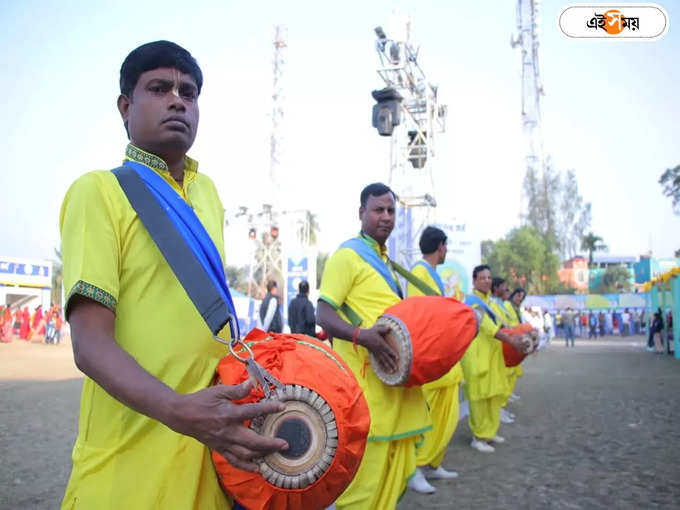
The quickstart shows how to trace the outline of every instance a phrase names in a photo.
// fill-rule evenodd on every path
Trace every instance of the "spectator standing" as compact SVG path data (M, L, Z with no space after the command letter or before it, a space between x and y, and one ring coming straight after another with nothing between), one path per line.
M588 337L589 339L593 338L597 339L597 319L591 310L587 316L589 329Z
M574 312L571 307L568 307L562 317L563 322L565 330L565 347L569 347L569 340L571 340L571 346L574 347L574 340L576 317Z
M622 313L621 324L622 322L621 332L621 336L628 336L630 333L631 319L631 315L626 307Z
M605 316L602 310L600 310L597 316L598 322L599 333L602 338L605 334Z
M300 333L314 337L315 335L315 326L316 322L314 308L308 297L309 291L309 284L306 280L302 280L298 287L298 294L294 299L290 301L288 308L288 322L292 333Z
M267 283L267 293L261 304L259 313L262 326L262 330L271 332L281 333L283 328L283 322L280 311L277 282L272 280Z

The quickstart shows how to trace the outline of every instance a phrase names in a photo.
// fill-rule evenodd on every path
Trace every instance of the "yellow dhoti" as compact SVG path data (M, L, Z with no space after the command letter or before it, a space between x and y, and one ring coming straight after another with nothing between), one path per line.
M423 442L418 446L416 462L418 466L429 465L435 467L439 467L443 461L447 447L455 431L459 417L459 389L463 374L460 364L456 364L449 373L438 380L423 386L423 391L429 407L433 425L433 430L425 432Z
M410 436L405 438L391 441L368 441L358 472L346 490L337 500L335 504L337 510L343 510L347 509L356 510L394 509L406 488L407 480L414 474L416 466L416 456L415 452L417 436Z
M496 436L498 430L500 425L500 409L504 400L504 396L496 396L489 398L469 401L470 410L469 415L469 426L474 436L479 439L490 439Z

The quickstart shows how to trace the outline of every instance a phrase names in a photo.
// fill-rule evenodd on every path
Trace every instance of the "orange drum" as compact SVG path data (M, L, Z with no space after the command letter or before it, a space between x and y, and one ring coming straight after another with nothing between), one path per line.
M361 389L349 368L336 353L316 339L303 335L266 333L257 329L250 332L243 341L251 348L256 361L284 386L274 389L273 394L286 405L282 412L253 419L248 426L264 436L284 438L290 445L287 451L274 453L256 461L260 467L259 473L250 473L234 467L223 457L213 450L212 456L220 482L226 492L248 510L301 508L313 510L324 508L332 504L351 482L358 468L363 455L370 426L369 410ZM249 377L245 365L230 354L220 361L217 368L217 384L233 385L243 383ZM246 398L236 403L240 404L260 401L265 395L259 386Z
M479 318L472 308L453 298L437 296L414 296L403 300L387 309L378 319L375 324L387 325L390 329L387 339L398 354L398 370L393 373L386 372L371 353L370 359L373 370L381 381L388 385L402 385L407 387L421 385L438 379L444 375L461 359L467 348L477 334Z
M503 328L502 331L506 333L520 336L527 345L527 348L523 351L519 351L509 344L505 342L502 342L503 354L506 367L513 367L519 365L529 353L533 352L537 343L537 338L536 333L530 324L525 323L511 328Z

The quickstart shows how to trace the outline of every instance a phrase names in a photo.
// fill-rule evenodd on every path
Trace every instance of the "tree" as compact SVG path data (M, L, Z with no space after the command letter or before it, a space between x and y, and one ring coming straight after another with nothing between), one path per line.
M238 291L246 295L248 291L248 278L249 270L248 266L238 267L237 266L225 265L225 274L229 287Z
M493 240L485 240L481 242L481 259L483 263L486 263L488 256L493 252L495 244Z
M551 249L544 236L534 228L529 226L514 228L505 238L494 243L492 250L486 258L486 262L491 268L492 274L504 277L511 287L524 287L529 293L540 294L551 293L564 290L564 286L560 284L557 272L559 267L559 258Z
M318 251L316 259L316 289L320 288L322 276L325 268L325 264L329 257L329 253L319 252Z
M589 266L593 266L593 252L600 251L607 251L608 247L602 242L603 238L596 235L592 231L582 237L581 245L581 249L587 251L589 255Z
M58 248L54 248L55 259L53 260L52 269L51 303L61 306L62 302L63 272L62 256L61 251L61 246Z
M557 253L564 259L572 258L576 253L580 241L591 221L591 204L584 201L579 192L576 176L573 170L568 170L564 175L554 167L551 158L547 158L544 169L540 175L535 168L529 167L525 176L524 187L527 209L524 217L526 224L536 229L545 239L551 250Z
M613 265L607 267L602 277L600 284L596 290L600 294L630 292L632 289L632 284L631 282L632 276L629 269L622 265Z
M663 194L668 197L672 198L672 203L675 214L680 214L680 165L679 165L671 169L666 169L659 179L659 183L663 189Z

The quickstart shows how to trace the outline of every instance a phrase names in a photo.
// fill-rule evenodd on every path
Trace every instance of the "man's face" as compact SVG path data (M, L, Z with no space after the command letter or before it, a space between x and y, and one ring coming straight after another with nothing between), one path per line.
M395 201L392 193L388 192L380 196L369 196L365 207L360 207L359 214L362 225L362 231L376 240L379 244L384 245L394 227L395 215Z
M199 118L198 99L198 88L194 79L174 68L158 68L141 74L136 85L131 98L121 95L118 101L119 110L124 121L127 125L131 142L138 147L158 155L186 153L193 144L196 134Z
M515 305L516 306L520 306L524 298L524 294L522 292L518 292L513 296L512 300Z
M506 282L504 282L496 288L494 295L497 297L501 299L507 299L508 294L509 296L508 286Z
M438 264L442 264L445 262L447 253L447 246L446 241L443 241L440 245L438 249L438 250L439 255Z
M489 292L491 288L492 280L491 273L489 269L485 269L479 272L478 272L476 277L473 281L473 285L475 289L485 294Z

